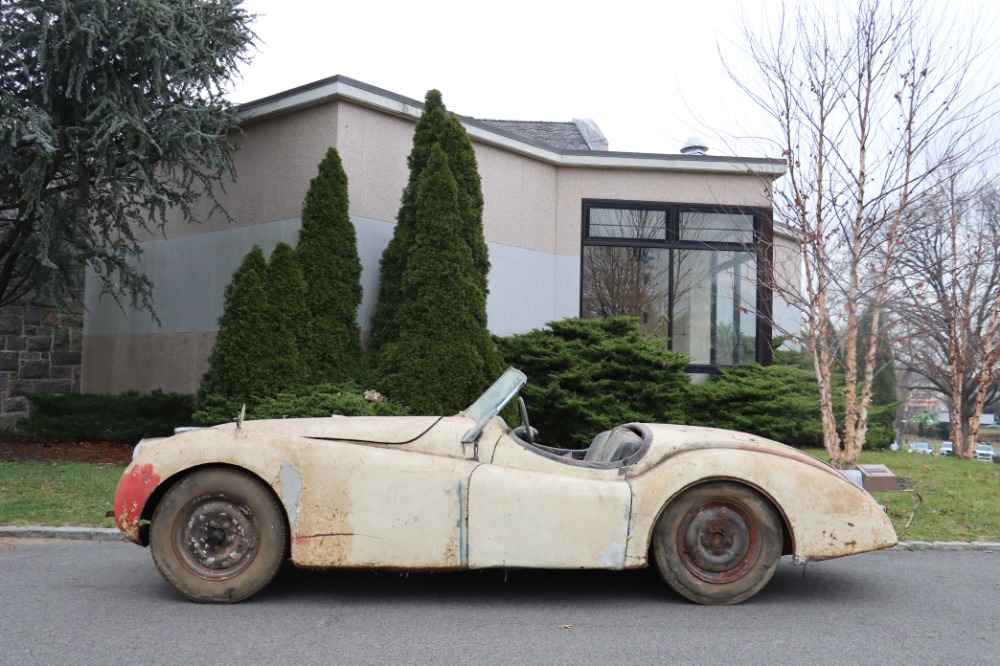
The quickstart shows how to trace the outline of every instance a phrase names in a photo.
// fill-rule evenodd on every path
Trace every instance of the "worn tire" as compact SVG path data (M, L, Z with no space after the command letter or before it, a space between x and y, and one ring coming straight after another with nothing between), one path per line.
M250 597L264 588L274 577L287 556L287 528L283 510L268 488L252 475L231 469L210 468L193 472L176 483L165 495L153 514L150 529L150 549L155 563L162 576L179 592L192 601L211 603L235 603Z
M727 605L740 603L756 594L769 582L779 564L783 542L783 530L780 517L770 502L751 488L733 482L713 482L687 490L671 502L661 515L654 530L652 548L657 568L666 582L678 593L694 602L709 605Z

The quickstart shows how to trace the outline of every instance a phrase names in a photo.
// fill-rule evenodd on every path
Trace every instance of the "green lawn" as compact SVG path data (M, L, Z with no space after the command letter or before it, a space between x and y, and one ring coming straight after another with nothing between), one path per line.
M105 517L106 512L112 509L116 484L124 468L119 466L76 463L57 464L33 462L0 462L0 524L14 525L82 526L114 527L114 519Z
M860 462L884 464L898 476L901 488L912 488L924 499L903 539L931 541L985 541L1000 542L1000 464L935 457L899 452L869 453L865 452ZM16 525L91 526L113 527L115 522L104 514L112 508L114 489L123 468L111 465L63 464L0 462L0 524ZM916 494L901 490L874 494L879 502L886 504L897 533L901 533L917 500ZM825 460L825 451L813 450L808 453Z

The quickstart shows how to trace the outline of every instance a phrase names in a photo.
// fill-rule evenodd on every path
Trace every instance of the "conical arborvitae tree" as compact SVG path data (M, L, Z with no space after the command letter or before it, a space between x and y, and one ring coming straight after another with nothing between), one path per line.
M897 396L894 356L891 339L884 327L880 325L876 345L873 371L872 400L868 418L868 431L866 435L866 446L873 448L887 447L895 438L895 424L899 402ZM873 318L870 309L866 309L860 320L858 335L857 360L858 377L861 382L866 370L865 355L871 339Z
M223 313L219 320L219 328L209 360L209 369L203 378L196 402L200 403L208 396L222 396L250 403L271 394L272 380L268 364L260 362L271 354L273 348L268 333L264 277L267 272L267 264L260 247L254 246L234 273L231 281L225 289Z
M393 236L381 257L378 301L373 315L369 351L369 359L376 364L384 344L398 337L397 317L399 308L403 301L401 293L403 275L416 234L416 221L415 217L417 184L424 169L432 146L438 145L448 123L448 116L439 91L434 90L427 92L424 109L415 129L412 148L408 158L409 180L404 190Z
M481 181L474 149L467 133L458 118L452 115L449 119L449 125L441 143L443 149L448 158L449 165L458 187L458 201L462 217L460 233L468 244L473 257L474 278L484 294L488 295L488 279L490 265L483 227L484 200L481 187Z
M402 303L402 280L421 221L417 219L417 202L418 184L429 161L432 148L438 146L444 151L457 186L456 203L459 221L456 231L469 247L473 260L470 276L485 296L490 265L483 230L483 198L474 150L461 122L446 111L440 92L431 89L426 95L424 109L415 131L412 150L408 158L409 180L403 194L394 235L382 256L381 264L379 296L372 322L372 334L368 352L376 365L383 344L396 338L399 331L399 314ZM482 313L482 327L486 326L485 307ZM499 363L491 372L502 370Z
M265 362L272 368L272 388L275 393L287 389L300 387L308 383L307 361L305 353L309 323L309 312L305 301L306 285L295 249L286 243L279 243L272 252L264 283L266 311L266 327L269 339L273 340L273 345Z
M415 219L419 221L401 282L399 309L396 317L398 337L385 343L378 368L381 386L416 413L449 414L464 408L494 379L486 374L490 367L499 365L492 340L482 323L485 317L485 296L474 278L472 252L460 233L462 221L457 184L448 166L448 160L441 148L434 146L416 189Z
M311 315L311 328L308 334L308 342L303 349L311 383L338 382L357 378L362 351L356 312L362 298L360 279L362 268L357 248L356 233L349 216L347 180L339 154L331 147L318 167L318 175L312 179L303 206L297 251L306 285L306 304Z

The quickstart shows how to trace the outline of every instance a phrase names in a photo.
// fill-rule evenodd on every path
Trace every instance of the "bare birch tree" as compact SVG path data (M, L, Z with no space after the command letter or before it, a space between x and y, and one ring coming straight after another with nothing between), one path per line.
M901 364L927 381L919 387L944 395L950 407L951 436L957 457L973 458L984 403L991 402L997 397L997 382L1000 377L1000 215L1000 192L991 184L976 186L966 193L956 176L943 184L934 198L912 216L919 233L909 234L899 264L893 305L900 332L898 350Z
M941 171L968 162L976 136L993 113L989 98L967 92L986 88L987 82L968 84L983 56L967 33L959 37L919 3L889 0L833 0L782 6L779 15L765 17L759 30L744 21L743 33L753 69L749 78L730 67L732 77L770 119L775 137L770 146L787 159L788 174L776 182L772 194L775 220L796 232L803 249L802 292L789 292L776 283L775 292L804 314L802 342L811 353L819 387L825 446L832 464L842 468L855 464L865 443L878 335L861 342L858 333L864 311L871 312L871 330L882 330L881 319L893 266L897 263L908 210L921 205ZM844 367L845 415L839 424L833 410L833 367Z

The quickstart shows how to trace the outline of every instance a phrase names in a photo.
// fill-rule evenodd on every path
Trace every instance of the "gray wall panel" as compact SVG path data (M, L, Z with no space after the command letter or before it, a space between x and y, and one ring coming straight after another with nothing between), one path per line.
M300 220L294 219L176 238L143 243L141 263L145 273L155 285L154 303L160 322L159 326L148 313L119 308L113 299L100 295L100 283L88 272L85 297L87 311L84 323L84 336L126 334L171 333L217 330L217 320L222 311L224 289L247 252L256 244L261 246L267 257L279 241L295 244Z
M294 219L166 240L143 243L142 266L155 286L155 305L160 321L159 326L149 314L120 309L110 297L100 297L100 284L88 274L84 336L204 332L217 330L217 321L222 311L224 290L241 261L254 244L260 245L268 257L278 242L296 244L300 222ZM491 291L487 302L489 324L493 333L503 335L530 330L552 320L578 315L580 260L578 256L563 256L489 243L492 270L490 275ZM365 294L357 316L362 328L367 328L376 303L380 258L393 233L394 224L353 216L363 268L361 280Z
M550 321L579 315L579 290L580 258L576 256L564 256L500 245L491 244L489 248L491 261L490 290L487 307L489 328L493 334L504 336L538 328Z

